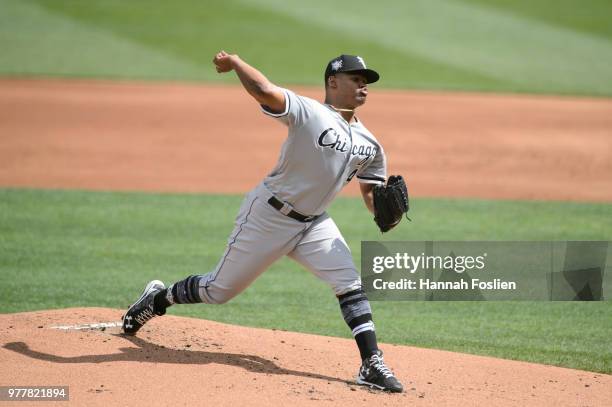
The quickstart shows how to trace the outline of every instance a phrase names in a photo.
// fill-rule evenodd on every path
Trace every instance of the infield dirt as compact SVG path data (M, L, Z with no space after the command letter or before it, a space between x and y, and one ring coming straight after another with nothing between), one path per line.
M56 404L87 406L168 405L262 406L281 405L458 406L612 406L612 376L582 371L434 350L382 344L386 358L406 387L403 394L387 394L373 391L352 383L358 368L358 355L352 340L272 330L240 327L202 320L171 316L154 319L134 337L120 336L118 328L82 331L53 329L53 327L119 320L123 311L101 308L83 308L0 315L2 384L27 385L61 385L70 387L70 402Z
M240 88L205 85L159 84L48 80L0 80L0 186L228 193L241 193L250 189L273 168L286 135L286 128L260 112L256 103ZM379 90L372 86L368 102L357 114L381 142L388 156L389 172L404 174L413 197L459 197L591 201L612 202L612 99L558 98L539 96L501 96L490 94L452 94ZM297 88L300 93L322 100L321 91ZM348 194L358 194L357 182L346 188Z

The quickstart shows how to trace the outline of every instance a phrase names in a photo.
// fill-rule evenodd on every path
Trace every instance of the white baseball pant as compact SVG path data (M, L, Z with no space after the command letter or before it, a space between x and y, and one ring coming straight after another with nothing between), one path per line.
M268 204L268 200L272 195L262 183L245 196L238 214L225 251L214 271L206 275L200 280L199 287L200 298L206 303L220 304L227 302L245 289L273 263L281 257L286 255L298 262L331 286L337 296L361 288L361 281L347 244L333 220L326 212L313 221L304 223L287 216Z

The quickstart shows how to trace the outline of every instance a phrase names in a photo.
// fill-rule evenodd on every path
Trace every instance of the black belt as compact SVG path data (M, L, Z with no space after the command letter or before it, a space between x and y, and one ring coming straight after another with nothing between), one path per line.
M310 222L319 217L314 215L308 216L304 215L291 209L291 210L287 211L282 209L285 208L285 204L281 201L276 198L277 197L272 196L268 201L270 205L285 215L294 219L300 222Z

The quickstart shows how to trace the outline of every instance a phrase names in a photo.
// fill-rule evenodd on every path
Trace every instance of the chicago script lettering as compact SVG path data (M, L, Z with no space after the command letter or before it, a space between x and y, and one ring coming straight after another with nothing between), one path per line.
M325 147L336 150L340 152L344 152L348 151L347 143L346 139L342 139L339 133L334 128L329 128L322 132L318 139L318 143L321 147ZM362 145L353 145L349 153L352 155L364 156L366 159L376 155L377 147L369 145L368 146Z

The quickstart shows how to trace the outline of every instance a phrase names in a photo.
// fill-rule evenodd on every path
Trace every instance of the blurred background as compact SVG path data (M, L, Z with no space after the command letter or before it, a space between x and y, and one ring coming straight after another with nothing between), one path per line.
M229 52L237 52L281 83L319 85L322 81L322 66L339 53L358 53L384 74L380 86L394 88L528 92L608 96L612 94L612 3L606 0L464 0L385 0L374 2L363 0L342 1L228 0L179 0L171 2L160 0L0 0L0 73L4 75L30 75L231 82L232 78L218 75L209 67L212 56L221 46Z

